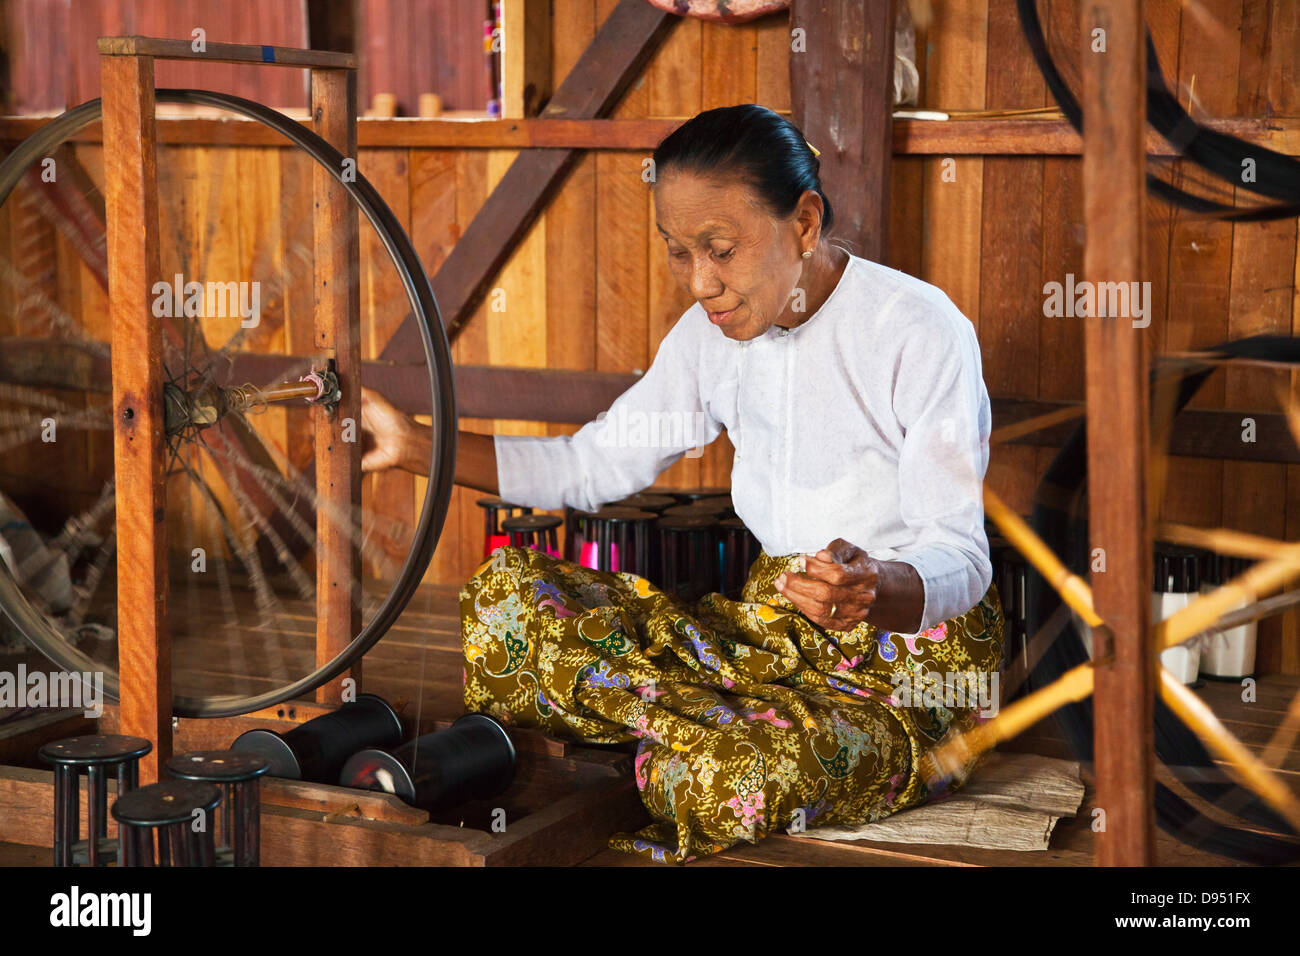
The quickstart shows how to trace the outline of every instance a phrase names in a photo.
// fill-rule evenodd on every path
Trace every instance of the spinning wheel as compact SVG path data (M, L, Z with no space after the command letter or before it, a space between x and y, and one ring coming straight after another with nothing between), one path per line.
M274 133L279 149L218 149L161 143L156 146L161 273L153 305L161 330L148 359L161 363L160 389L137 397L163 432L165 508L155 517L166 544L165 628L170 636L172 713L186 718L243 714L307 694L349 670L390 628L421 582L446 516L452 485L456 422L448 347L428 280L396 216L348 157L310 129L268 108L234 96L195 90L156 90L156 102L208 108L230 122L208 125L235 146L254 122ZM65 671L103 673L106 697L120 699L117 586L122 577L140 570L118 566L115 513L121 506L121 456L114 457L114 373L120 356L111 355L105 222L115 214L104 170L106 154L87 133L108 117L97 99L50 121L0 163L0 492L38 527L45 541L0 564L0 609L15 630ZM358 377L434 427L430 479L398 501L375 477L364 480L353 512L321 495L316 470L321 460L360 462L363 437L357 407ZM360 356L376 356L397 323L412 320L424 347L404 364L342 369L312 330L317 302L358 277L322 271L321 257L344 263L356 234L344 226L322 236L322 207L331 207L340 222L363 213ZM358 555L363 576L359 609L322 592L317 574L328 534ZM317 635L328 607L343 608L345 642L322 660ZM315 173L315 214L312 167L329 173L328 197ZM249 176L279 177L260 193ZM269 195L281 208L256 208Z

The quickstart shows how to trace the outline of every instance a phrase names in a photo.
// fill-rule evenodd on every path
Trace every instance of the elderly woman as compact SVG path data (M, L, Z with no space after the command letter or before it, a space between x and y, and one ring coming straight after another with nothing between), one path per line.
M987 467L990 410L973 326L936 287L850 254L828 241L833 211L819 181L817 157L795 127L770 109L745 105L704 111L669 135L654 152L656 223L672 273L696 301L666 335L648 372L615 402L608 415L568 437L461 435L456 481L530 507L592 509L646 488L669 465L725 427L735 450L731 489L735 510L763 546L738 603L715 593L689 605L632 573L601 573L524 548L500 548L461 591L467 709L591 744L638 740L634 776L654 824L610 844L658 860L687 861L781 829L872 821L932 797L918 768L927 749L981 720L980 702L952 687L996 678L1001 669L1003 624L983 527L981 484ZM423 474L429 459L428 432L369 394L363 412L375 443L362 464L369 470L396 465ZM704 437L678 427L655 443L619 441L604 431L627 414L706 423Z

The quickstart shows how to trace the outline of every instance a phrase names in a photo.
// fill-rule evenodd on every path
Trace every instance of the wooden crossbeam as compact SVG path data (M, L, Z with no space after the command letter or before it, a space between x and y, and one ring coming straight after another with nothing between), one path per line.
M578 149L521 151L431 280L447 336L454 339L490 289L492 282L580 157ZM603 115L613 108L678 19L639 0L621 0L551 99L542 116L548 119L588 119ZM389 361L408 361L421 354L420 336L411 316L393 334L380 357Z
M99 37L98 50L101 55L130 57L147 56L157 59L175 60L180 59L334 70L354 70L357 66L357 58L353 54L272 46L203 41L202 49L196 49L196 41L135 36Z

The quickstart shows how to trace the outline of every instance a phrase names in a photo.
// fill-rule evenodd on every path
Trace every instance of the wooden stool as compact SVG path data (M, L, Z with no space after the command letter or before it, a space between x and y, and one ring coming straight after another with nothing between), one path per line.
M138 787L138 759L151 751L153 745L143 738L119 735L86 735L49 743L40 748L40 757L55 767L54 866L61 867L80 865L102 866L118 858L119 841L107 840L107 799L106 772L111 766L117 769L119 798ZM80 772L84 767L88 781L87 794L88 835L86 841L80 841Z
M666 514L656 522L660 543L662 589L688 601L695 601L707 593L720 590L720 562L716 535L717 519L709 515L697 513Z
M651 523L656 518L653 513L631 508L610 506L593 513L582 513L578 518L584 542L583 564L601 571L625 571L649 577L653 573L650 547Z
M761 550L758 541L738 517L729 517L718 522L720 536L722 592L733 600L740 600L748 575L749 570Z
M477 505L485 511L485 531L483 556L487 557L498 547L509 544L508 537L502 529L500 523L504 512L505 519L514 516L517 511L519 515L531 515L533 509L509 503L496 496L488 496L477 500Z
M501 523L501 528L508 536L508 544L512 546L533 548L556 558L561 557L556 529L562 524L562 518L547 514L528 514L506 518Z
M173 756L167 763L167 770L178 779L216 784L222 791L221 833L224 844L216 849L217 866L258 866L260 855L260 777L270 769L270 762L257 754L228 751L201 751Z
M212 820L205 819L203 828L196 832L193 826L195 814L201 812L209 819L221 799L221 792L211 784L182 780L172 780L140 787L119 798L112 807L112 814L118 823L122 866L215 866L215 845ZM158 855L155 861L153 833L157 830Z

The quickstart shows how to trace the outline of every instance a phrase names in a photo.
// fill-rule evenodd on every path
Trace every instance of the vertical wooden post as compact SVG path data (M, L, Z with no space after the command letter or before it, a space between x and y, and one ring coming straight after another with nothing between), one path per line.
M790 20L793 34L790 64L792 119L813 147L818 148L822 183L834 206L834 235L850 242L856 255L883 263L887 249L893 144L894 0L793 0Z
M317 496L317 617L316 662L319 667L340 654L361 628L361 566L358 527L361 502L360 331L358 216L356 206L330 174L316 165L313 173L314 221L315 353L334 360L343 399L333 413L319 407L314 410ZM355 164L357 95L355 70L314 69L311 73L312 115L315 131ZM337 704L342 701L346 673L317 689L317 702ZM360 689L360 661L350 673Z
M551 96L552 51L551 46L551 4L546 0L503 0L502 11L502 118L523 118L536 116Z
M1086 374L1091 545L1104 550L1105 572L1092 574L1093 602L1109 628L1100 630L1097 656L1109 659L1097 668L1094 696L1094 748L1098 807L1105 812L1105 830L1098 833L1098 865L1150 865L1154 855L1153 712L1157 659L1149 634L1151 539L1146 493L1149 440L1149 356L1146 330L1134 327L1130 316L1101 314L1108 282L1128 284L1142 279L1145 217L1145 32L1142 0L1086 0L1082 11L1083 51L1085 278L1093 283L1097 305L1086 325Z
M153 314L151 289L160 274L156 172L154 73L152 56L101 56L107 243L112 349L118 597L118 649L121 698L120 733L144 737L156 745L139 763L140 783L155 782L172 749L170 644L166 630L166 596L168 585L165 533L163 383L160 319Z

